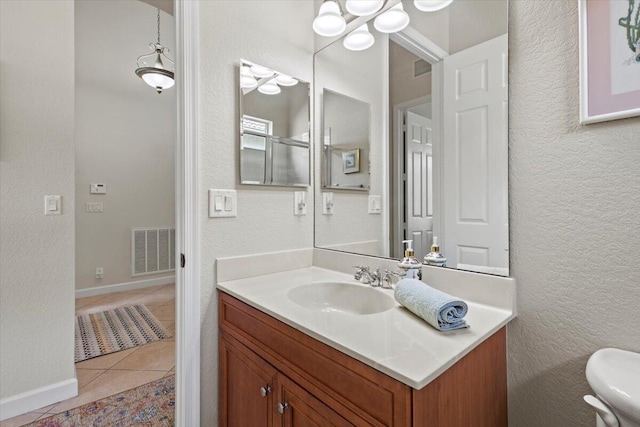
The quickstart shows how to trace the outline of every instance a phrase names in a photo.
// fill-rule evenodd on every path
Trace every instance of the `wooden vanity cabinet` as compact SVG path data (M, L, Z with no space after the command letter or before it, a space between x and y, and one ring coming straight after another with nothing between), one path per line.
M220 356L220 426L271 426L275 427L336 426L498 427L507 427L505 329L501 329L422 389L416 390L228 295L221 292L219 296Z

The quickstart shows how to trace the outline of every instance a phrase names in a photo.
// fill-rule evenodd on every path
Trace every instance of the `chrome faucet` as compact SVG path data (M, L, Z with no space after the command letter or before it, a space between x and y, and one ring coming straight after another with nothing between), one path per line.
M379 269L371 271L369 266L353 266L357 269L354 275L355 280L361 281L372 286L376 287L381 285L380 278L381 278Z
M406 277L406 272L401 272L393 271L385 269L383 274L382 274L380 279L381 287L384 289L393 289L391 278L394 276L400 278Z

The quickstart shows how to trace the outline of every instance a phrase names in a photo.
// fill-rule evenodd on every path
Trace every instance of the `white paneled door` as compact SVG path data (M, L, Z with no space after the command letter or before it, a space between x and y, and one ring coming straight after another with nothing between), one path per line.
M432 241L433 233L433 159L432 120L408 111L407 110L405 122L406 128L405 134L406 190L405 198L406 202L406 238L413 240L416 257L420 260L429 252Z
M443 61L444 66L443 183L443 206L444 218L442 244L444 254L448 259L447 266L454 267L460 264L508 268L508 223L507 190L508 170L507 147L508 94L507 87L507 34L446 57Z

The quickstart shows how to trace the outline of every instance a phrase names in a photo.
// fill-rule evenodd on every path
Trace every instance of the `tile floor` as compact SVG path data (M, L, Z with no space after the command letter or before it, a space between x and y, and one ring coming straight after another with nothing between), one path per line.
M172 337L137 347L80 362L75 365L79 386L79 396L38 410L0 422L0 427L17 427L127 390L148 383L175 372L175 286L173 284L76 299L76 314L79 315L113 309L123 305L144 304L161 321Z

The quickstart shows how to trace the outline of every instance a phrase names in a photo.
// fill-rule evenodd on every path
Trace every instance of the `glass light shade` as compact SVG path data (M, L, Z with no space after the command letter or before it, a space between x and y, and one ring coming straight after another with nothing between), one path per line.
M353 51L360 51L365 50L372 46L375 40L373 35L369 31L368 25L366 23L361 26L347 35L343 40L343 44L345 48Z
M261 93L268 95L275 95L280 93L281 91L280 87L279 87L275 81L276 80L271 80L267 82L258 87L258 91Z
M275 79L278 85L287 86L295 86L298 82L299 81L290 76L283 74L278 74Z
M453 0L414 0L414 4L417 9L421 11L428 12L432 12L437 11L443 9L451 4Z
M249 66L243 65L241 68L241 76L240 80L241 88L252 89L256 87L258 83L257 81L251 72Z
M251 89L255 88L258 84L257 80L252 76L248 76L245 75L241 76L241 87L247 89Z
M407 27L410 19L408 14L404 10L401 3L399 3L394 6L375 18L374 23L375 30L385 33L392 33L400 31Z
M313 22L313 30L320 36L330 37L339 35L346 29L346 22L341 13L340 8L337 2L333 0L329 0L322 3L318 15Z
M136 74L141 78L150 86L156 89L159 94L162 90L170 88L174 85L174 73L170 71L163 69L151 67L142 67L135 70Z
M371 15L380 10L384 4L384 0L346 0L346 10L351 14L357 16L366 16Z
M265 67L260 65L255 64L250 67L250 71L255 77L260 78L265 78L273 76L274 72L271 70Z

